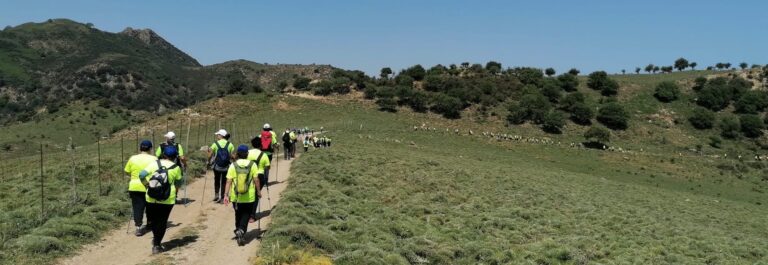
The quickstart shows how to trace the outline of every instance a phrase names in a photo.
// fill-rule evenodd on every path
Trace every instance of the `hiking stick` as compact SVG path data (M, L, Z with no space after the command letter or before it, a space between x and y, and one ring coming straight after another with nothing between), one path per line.
M182 172L184 178L183 183L184 187L183 188L184 196L183 201L184 199L184 206L186 207L188 206L188 202L189 200L187 194L187 177L186 170L187 172L187 168L186 166L183 168L185 172ZM185 147L186 145L188 149L189 147L189 140L191 125L191 119L189 119L188 123L187 134L185 140Z
M267 191L268 195L268 208L270 209L272 208L271 203L271 196L269 186L270 186L269 184L269 180L268 183L265 184L266 186Z
M259 200L256 205L256 215L261 215L260 214L260 204L260 200ZM259 219L257 220L258 228L259 232L261 232L261 217L259 216Z

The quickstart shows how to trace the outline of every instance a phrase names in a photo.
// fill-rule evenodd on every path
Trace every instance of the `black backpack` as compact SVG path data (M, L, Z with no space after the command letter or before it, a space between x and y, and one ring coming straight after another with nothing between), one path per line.
M166 200L170 197L171 189L171 184L169 180L169 171L177 167L176 164L168 168L162 165L160 160L157 160L158 168L153 174L150 178L148 182L147 195L151 198L160 201Z
M172 144L174 145L170 145L166 142L160 144L160 149L161 153L158 157L158 158L162 158L166 148L170 146L174 146L177 150L178 153L179 148L179 144L177 143ZM177 156L175 161L173 161L174 163L179 164L180 164L180 158Z
M282 141L285 143L290 143L291 141L290 134L288 133L284 133L282 137Z

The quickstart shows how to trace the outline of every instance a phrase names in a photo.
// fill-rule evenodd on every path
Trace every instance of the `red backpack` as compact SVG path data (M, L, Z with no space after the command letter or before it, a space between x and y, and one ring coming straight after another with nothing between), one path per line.
M261 136L260 134L261 142L261 150L264 151L272 151L272 133L269 131L262 131Z

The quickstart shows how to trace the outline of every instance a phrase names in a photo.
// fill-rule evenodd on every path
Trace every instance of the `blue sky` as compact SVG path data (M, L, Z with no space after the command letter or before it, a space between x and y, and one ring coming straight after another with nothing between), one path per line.
M331 64L342 68L363 70L375 75L381 67L389 66L396 70L415 64L428 66L463 62L484 63L494 59L506 66L554 67L559 72L575 67L587 72L595 70L619 71L649 64L668 65L681 56L704 66L719 62L768 64L768 15L768 1L511 1L455 1L451 0L397 1L84 1L40 1L27 0L1 4L0 12L0 26L43 21L49 18L69 18L77 21L94 23L97 28L112 32L120 31L126 27L151 28L182 50L206 65L237 59L271 63Z

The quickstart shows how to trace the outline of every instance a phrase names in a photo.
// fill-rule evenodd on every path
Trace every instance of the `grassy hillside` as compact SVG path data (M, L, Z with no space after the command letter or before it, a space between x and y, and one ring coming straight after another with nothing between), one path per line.
M647 154L624 154L551 145L490 140L480 136L457 135L443 131L444 120L423 114L406 115L377 112L374 107L361 108L355 103L336 102L332 105L310 102L299 103L325 117L345 117L326 121L335 143L331 149L313 150L294 164L294 177L282 202L274 212L274 225L264 238L261 263L296 260L307 252L331 257L339 264L585 264L589 263L712 264L754 263L765 259L766 216L764 187L748 178L737 178L735 168L757 178L766 163L743 163L736 160L713 161L705 157L680 157L670 153L660 157ZM438 131L414 131L409 127L423 123L440 126ZM474 128L472 123L460 122L452 125Z

